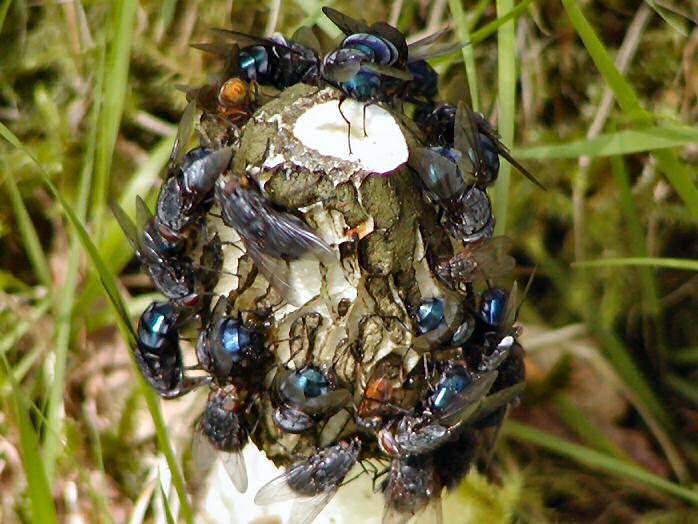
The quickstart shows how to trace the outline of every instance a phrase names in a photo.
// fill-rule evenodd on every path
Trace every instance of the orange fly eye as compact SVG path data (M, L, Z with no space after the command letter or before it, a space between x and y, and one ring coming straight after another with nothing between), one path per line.
M218 97L221 104L226 105L235 105L244 101L247 94L247 86L245 82L237 77L226 81L220 88Z

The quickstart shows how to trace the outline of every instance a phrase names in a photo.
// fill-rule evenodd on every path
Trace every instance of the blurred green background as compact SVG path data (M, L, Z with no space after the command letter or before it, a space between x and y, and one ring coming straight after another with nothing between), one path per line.
M698 6L689 0L554 0L402 1L365 3L335 2L330 5L367 21L389 20L411 36L453 26L454 38L472 42L459 57L436 60L446 98L467 80L475 107L492 117L517 157L549 188L543 193L504 166L493 193L500 231L513 238L522 283L536 266L537 274L522 311L529 383L524 401L504 426L488 479L471 475L456 494L474 509L473 522L591 522L698 523L698 166ZM154 480L161 456L175 468L191 436L193 417L174 403L159 403L137 378L100 282L119 287L134 318L154 296L105 204L113 197L131 213L136 194L152 204L185 100L176 84L201 84L221 66L188 45L210 40L209 27L226 27L261 35L316 23L327 43L339 35L314 0L254 2L185 0L98 2L35 2L0 0L0 417L1 522L134 522L173 518ZM196 493L195 482L184 484L178 467L172 471L175 490ZM178 518L189 522L197 508L183 503Z

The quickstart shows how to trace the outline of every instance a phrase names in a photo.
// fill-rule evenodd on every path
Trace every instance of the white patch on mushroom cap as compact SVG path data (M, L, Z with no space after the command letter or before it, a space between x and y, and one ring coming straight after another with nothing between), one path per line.
M358 163L364 170L380 174L387 173L396 169L407 161L409 154L407 144L402 131L395 118L387 110L375 105L370 106L347 98L342 104L340 113L339 102L335 100L315 105L298 118L293 129L293 135L306 146L324 155ZM344 116L351 122L351 144L352 154L349 153L349 143L347 135L347 125ZM364 107L365 109L365 132L364 136Z
M206 522L233 524L250 524L271 523L278 524L289 522L293 501L286 501L267 506L257 506L253 500L256 492L267 482L283 473L283 469L278 468L252 445L247 445L243 451L250 479L250 486L245 494L238 493L232 485L220 462L212 471L208 484L209 488L204 504ZM382 513L383 498L373 493L371 477L363 475L357 479L343 486L315 520L312 524L333 524L355 522L361 522L367 524L379 524ZM345 478L350 479L362 472L360 466L356 465Z

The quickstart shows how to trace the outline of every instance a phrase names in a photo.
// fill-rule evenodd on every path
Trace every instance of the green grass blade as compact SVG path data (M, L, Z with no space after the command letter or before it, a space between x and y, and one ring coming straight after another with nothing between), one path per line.
M508 22L517 18L526 11L533 0L525 0L518 4L512 9L506 13L500 16L496 19L486 24L481 28L471 33L470 38L471 45L474 45L484 40L499 30L498 29Z
M477 25L484 14L490 3L490 0L478 0L476 4L470 9L467 16L468 22L466 27L469 32Z
M572 267L588 268L605 267L634 266L646 266L695 271L698 271L698 261L689 259L668 258L658 257L628 257L624 258L611 258L571 263Z
M58 376L61 370L61 359L63 362L63 370L67 351L67 343L65 347L57 345L55 352L57 365L57 375L55 379L49 395L48 411L49 415L48 430L46 434L45 452L42 461L45 474L50 478L52 477L59 435L58 426L61 422L60 413L60 409L62 398L62 377ZM9 129L0 122L0 135L14 147L24 152L39 168L40 173L47 183L54 187L49 176L30 151ZM57 300L57 309L60 308L60 300ZM69 323L69 319L64 319L64 321Z
M11 142L24 151L37 166L41 177L52 195L60 204L66 217L72 225L80 239L81 244L101 278L110 300L116 312L123 307L116 285L116 279L104 262L90 236L73 210L62 194L53 183L45 170L28 149L26 149L10 130L0 123L0 134L7 135L11 138ZM154 422L159 447L165 456L171 471L174 485L180 499L181 509L185 519L189 523L194 522L184 487L184 482L178 467L168 440L166 430L155 394L147 385L141 375L137 373L137 378ZM128 330L117 314L117 319L122 333L126 334ZM136 370L136 365L131 354L133 366Z
M49 477L52 478L54 464L59 450L58 439L62 432L63 404L63 393L66 371L66 365L73 326L73 313L80 261L81 245L80 239L76 232L72 230L65 277L63 285L58 294L57 315L54 351L55 359L54 376L49 393L48 422L51 431L47 432L44 445L44 459ZM86 147L78 182L78 192L75 208L77 218L82 222L86 217L95 160L98 124L102 103L102 86L104 81L105 59L105 48L102 44L98 52L96 82L93 92L93 101L90 117L90 124Z
M187 523L193 523L193 517L184 487L184 482L169 442L165 425L156 396L139 373L132 355L131 356L133 365L141 389L144 396L156 429L156 436L159 448L165 456L172 475L174 485L180 499L181 509ZM120 308L124 308L117 290L114 277L99 254L95 245L89 237L87 232L59 193L53 188L54 196L60 200L66 214L78 233L91 261L95 266L107 290L110 301L118 297L118 302L113 305L116 311ZM128 338L126 326L121 325L121 332ZM116 315L120 322L120 317Z
M684 37L688 37L689 35L683 19L679 14L659 5L655 0L644 0L646 4L650 6L665 22Z
M294 3L300 7L306 14L306 16L298 26L311 26L315 24L331 38L336 39L341 35L341 31L323 14L321 10L325 3L314 0L294 0Z
M39 458L39 447L38 436L32 424L29 414L29 407L26 399L22 395L20 385L15 381L12 370L4 354L1 357L5 374L11 384L13 408L19 434L20 456L26 480L29 499L31 505L32 521L48 524L57 523L56 512L47 476L42 462Z
M135 197L144 194L146 202L150 201L149 194L158 179L160 171L167 161L172 149L174 137L169 137L159 142L150 153L146 161L142 163L130 181L118 200L120 206L132 217L135 213ZM99 250L109 269L115 273L119 273L133 257L133 253L116 221L112 219L105 223L102 236L98 245ZM102 293L99 276L96 272L92 271L87 277L81 294L76 305L75 314L82 314L91 307L95 299Z
M627 172L623 158L615 155L611 160L612 173L618 189L620 209L625 219L628 235L630 254L639 258L647 257L645 234L638 210L633 199L629 176ZM661 381L665 372L666 351L665 334L663 329L662 310L656 283L652 271L647 267L639 267L639 279L642 290L642 302L643 310L650 315L657 337L655 363L658 369L658 374ZM644 321L649 322L650 318Z
M158 446L165 456L172 475L172 480L180 500L181 509L186 523L193 524L193 519L191 510L184 487L184 481L176 461L168 439L166 427L159 407L158 400L139 372L132 354L130 354L133 367L136 372L136 376L148 407L155 427ZM95 245L89 237L87 232L66 203L64 210L78 233L91 261L95 266L103 282L110 301L115 300L112 304L116 313L119 309L126 310L117 290L114 277L99 254ZM128 327L123 325L120 317L117 312L117 319L122 333L128 342ZM52 190L55 197L59 199L63 206L65 202L59 192Z
M124 106L128 80L130 55L137 2L133 0L112 3L111 24L110 33L111 37L107 54L105 71L106 75L102 100L103 108L100 114L99 129L99 139L94 178L93 205L94 225L97 238L101 230L101 222L105 213L109 180L113 155Z
M479 112L479 94L474 56L474 49L472 45L467 45L462 48L461 52L463 57L466 75L468 83L471 98L470 102L472 109ZM467 19L460 0L448 0L449 8L456 27L456 32L459 40L463 42L468 42L471 40Z
M612 457L592 449L568 441L552 434L533 428L521 423L509 420L505 424L503 430L505 435L522 441L531 443L557 454L565 456L593 468L605 471L619 478L638 482L661 492L671 495L698 506L698 492L667 480L651 473L632 463Z
M645 127L652 125L651 116L641 107L639 99L632 87L625 78L617 69L613 61L579 7L577 0L561 0L570 19L596 66L613 92L616 100L628 117L635 120L641 125ZM654 153L660 168L693 215L698 218L698 189L692 179L690 170L681 163L673 151L661 150Z
M11 3L11 0L3 0L0 4L0 32L1 32L4 25L4 22Z
M626 130L610 133L602 134L590 139L586 139L560 144L516 148L513 153L517 158L526 159L554 159L577 158L581 156L600 157L648 152L659 149L685 146L698 142L698 129L688 126L654 126L636 130Z
M676 474L681 479L689 478L687 468L672 439L676 434L671 418L630 355L627 349L616 338L609 321L599 317L599 312L591 309L590 314L594 332L602 340L606 355L637 397L638 407L664 451ZM561 0L574 27L599 71L613 93L616 100L628 119L633 120L641 127L651 127L653 117L641 107L639 99L629 83L618 70L595 32L584 16L576 0ZM692 180L690 172L678 159L674 151L666 149L653 152L660 168L688 209L694 216L698 217L698 190Z
M642 417L664 452L678 478L683 479L689 478L685 463L673 440L678 434L673 422L666 409L666 403L660 399L639 367L636 360L625 345L614 332L608 321L604 322L600 315L600 309L596 308L591 311L589 322L593 333L600 341L604 356L617 372L627 389L627 393L632 403Z
M515 120L516 80L515 22L511 20L501 26L498 31L498 108L498 130L503 144L511 149L513 143ZM511 166L508 162L503 162L500 167L498 178L495 187L495 214L496 218L495 235L503 235L506 231L508 215L508 204L510 184ZM513 0L496 0L497 14L511 12L513 7Z
M165 516L167 524L176 524L170 507L170 503L168 498L165 492L161 479L158 479L157 484L158 484L160 493L162 500Z
M599 428L571 401L564 394L558 394L551 400L556 413L565 424L569 427L590 446L610 456L624 460L629 460L629 457L607 437L605 433Z
M668 150L660 150L652 153L657 160L659 167L691 213L694 217L698 218L698 189L693 181L695 174L678 159L674 151Z
M160 41L168 28L169 28L173 21L175 16L177 4L177 0L162 0L157 21L155 25L155 40Z
M40 283L48 289L52 289L53 285L49 264L45 253L41 244L37 233L12 174L8 172L5 179L7 189L10 200L17 223L18 229L31 265Z
M14 290L18 292L31 294L33 290L32 286L29 285L24 282L11 273L7 271L0 269L0 289L5 291Z
M692 365L698 363L698 347L691 347L671 351L669 357L671 361L677 364L690 364Z
M593 334L599 339L605 357L620 376L625 385L636 398L634 401L638 410L657 421L664 427L669 427L671 422L664 408L664 404L660 402L655 393L626 347L613 331L603 324L599 319L599 310L595 309L589 321Z
M698 406L698 388L693 382L676 375L668 374L666 378L666 383L676 392L691 402L696 406Z
M639 99L625 77L619 72L609 54L582 12L576 0L561 0L575 29L582 40L597 68L602 75L613 92L617 101L625 113L639 118L643 112Z
M49 298L36 305L32 310L28 317L24 318L16 324L11 332L5 332L0 340L0 354L4 354L12 348L31 328L35 327L36 322L47 312L52 303L51 296Z
M36 345L27 352L23 352L22 358L14 364L13 373L15 380L19 383L23 381L26 376L34 367L39 358L46 353L45 348L40 345Z

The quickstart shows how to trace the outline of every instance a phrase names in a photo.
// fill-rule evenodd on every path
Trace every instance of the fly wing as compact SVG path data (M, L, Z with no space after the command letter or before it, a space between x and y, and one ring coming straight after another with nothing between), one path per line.
M508 148L501 142L499 134L493 129L484 117L483 117L478 120L478 128L480 132L485 134L494 143L499 155L503 157L523 175L530 181L544 191L548 189L537 179L521 164L512 156Z
M408 48L404 34L393 26L384 22L377 22L372 24L369 30L369 32L381 38L394 46L398 53L397 60L402 63L405 63L408 58Z
M293 490L288 483L287 479L293 470L294 466L286 470L283 474L273 479L259 489L254 498L254 502L258 505L266 505L301 498L308 498Z
M190 85L177 84L174 88L184 93L185 93L187 101L209 112L214 112L217 110L218 102L218 95L219 87L216 85L209 84L198 87L188 86ZM174 152L171 156L169 165L171 170L173 165L176 165ZM177 158L181 161L181 156Z
M140 196L136 196L136 217L138 226L142 228L149 220L153 218L153 216L147 205Z
M438 524L442 524L443 520L443 511L441 499L440 495L437 494L432 497L427 505L424 509L420 519L421 522L425 523Z
M268 209L264 218L268 226L266 231L265 250L269 255L290 260L301 258L315 258L326 264L331 264L337 260L334 252L327 243L314 232L299 218L287 212Z
M454 127L454 147L461 152L461 156L459 164L462 172L478 178L486 171L486 168L477 126L475 114L467 104L462 101L458 103Z
M363 20L358 20L348 16L330 7L323 7L322 11L345 35L349 35L359 33L367 33L370 29L367 23Z
M237 31L219 28L212 28L211 30L214 34L233 41L242 47L254 45L277 45L276 43L266 38L256 36Z
M508 334L516 319L518 312L519 301L518 294L518 283L515 281L507 297L507 298L501 324L501 329L504 334Z
M515 282L509 297L508 301L511 300L511 307L512 311L507 310L507 316L505 316L505 321L511 321L510 327L518 319L518 315L533 282L536 272L535 266L527 282L520 299L518 297L518 286Z
M413 77L411 73L407 70L380 64L370 63L362 63L361 66L365 69L372 71L376 73L406 81L410 81Z
M398 435L399 446L401 455L420 455L438 448L452 438L452 434L446 426L439 423L432 423L421 428Z
M513 244L511 238L504 235L493 237L482 243L472 248L473 253L480 253L480 251L491 253L494 255L494 258L499 258L511 250Z
M232 48L230 44L216 43L192 43L189 47L208 53L216 55L220 57L227 57L230 52Z
M194 129L194 120L196 109L196 100L190 100L187 105L183 113L179 123L174 145L169 161L170 167L176 165L182 158L185 154Z
M429 351L438 346L447 339L450 338L462 320L462 314L461 299L448 296L444 302L444 319L435 329L416 337L412 340L413 348L419 353Z
M236 488L241 493L246 492L248 485L248 480L244 458L241 450L230 453L222 452L220 455L224 468L228 476Z
M240 49L238 44L235 43L231 45L227 55L225 56L226 60L224 69L223 70L223 81L231 78L241 78L241 71L239 61L239 55Z
M441 29L422 38L408 44L408 48L410 52L410 58L412 57L411 52L414 50L422 48L430 45L440 38L450 30L446 29Z
M289 379L295 372L286 368L278 370L274 378L274 384L281 397L286 401L299 405L305 401L305 396L302 388L297 381L289 380Z
M312 414L325 412L329 414L338 410L349 402L352 397L350 392L344 388L339 390L331 391L324 395L306 400L302 407L305 412Z
M288 524L310 524L320 513L327 505L335 494L338 489L333 489L319 494L312 497L305 497L296 499L293 504L291 510L291 515Z
M329 77L334 81L339 83L348 81L357 75L362 65L359 61L352 61L339 64L326 64L324 67Z
M384 524L405 524L414 516L410 513L404 513L397 510L397 509L386 503L385 505L381 523Z
M454 396L448 407L440 412L438 416L438 421L443 424L454 426L468 421L479 408L492 386L498 375L498 371L494 370L483 374Z
M233 30L215 28L210 30L214 33L227 39L231 39L241 47L256 45L270 46L287 50L292 53L298 55L302 55L299 51L294 49L275 40L251 35Z
M289 269L288 263L284 260L267 255L253 242L249 242L245 241L244 243L247 253L262 274L269 282L272 287L289 303L293 305L300 306L304 303L297 290L292 286L288 275Z
M233 156L233 151L231 147L226 147L217 150L198 160L189 165L183 177L186 188L191 192L203 194L207 194L212 190L217 179L227 168Z
M505 276L511 273L517 263L512 256L508 254L512 246L511 238L504 236L500 236L491 238L472 248L471 255L477 261L478 271L483 278L497 278Z
M210 470L214 463L218 452L218 450L213 447L201 429L197 427L192 439L191 457L192 463L197 476L203 476Z
M109 204L113 214L132 248L137 255L140 253L140 236L135 224L119 204L112 200Z
M443 29L414 42L408 45L408 62L412 62L447 55L458 51L469 44L469 42L443 43L436 45L435 42L449 30Z
M104 281L105 280L100 279L103 287L106 292L113 307L125 328L128 330L130 339L128 342L131 348L135 347L137 339L137 337L124 303L117 289L112 292Z
M471 418L474 422L485 417L500 408L506 405L522 394L525 389L525 382L520 382L512 386L508 387L489 395L483 400L478 408L473 414Z
M212 326L215 324L223 317L227 314L228 306L229 305L227 297L225 295L221 295L216 302L215 306L211 312L208 320L206 320L206 325Z
M428 148L424 148L420 147L415 149L411 154L410 159L414 167L420 176L425 187L431 192L440 200L447 200L455 197L463 193L466 188L465 182L458 172L455 164L451 161L435 151Z
M306 26L301 26L295 31L291 37L291 41L296 42L301 45L305 47L314 51L318 51L322 48L319 41L310 27Z
M202 100L202 95L211 92L217 92L220 85L223 81L233 78L241 78L241 73L239 61L240 46L236 43L231 44L213 43L194 43L189 46L198 50L215 55L223 59L225 64L221 74L213 81L213 85L209 85L198 89L186 88L187 98L190 100L195 97L199 99L199 104L203 107L215 107L213 104L205 105L206 99Z

